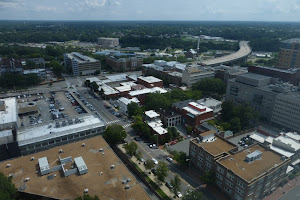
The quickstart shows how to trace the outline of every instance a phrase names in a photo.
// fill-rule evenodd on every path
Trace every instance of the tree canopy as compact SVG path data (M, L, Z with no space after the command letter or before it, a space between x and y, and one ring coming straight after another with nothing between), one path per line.
M185 200L203 200L204 198L203 194L202 193L197 191L198 190L187 190L184 194L182 199Z
M171 185L173 186L172 191L176 196L177 194L177 193L181 191L181 181L178 174L177 173L171 181Z
M138 146L136 142L133 141L124 145L125 150L128 155L132 156L136 155L138 148Z
M146 170L150 170L150 169L154 168L155 164L151 161L153 160L147 159L145 162L145 166Z
M204 95L222 95L226 93L226 83L220 79L214 78L205 78L207 79L202 79L194 84L192 85L192 89L195 90L201 90Z
M165 162L159 161L158 163L158 167L156 169L156 177L158 182L160 183L164 182L166 177L167 177L167 172L169 171L168 166Z
M0 174L0 199L7 200L15 200L17 196L17 190L15 186L12 182L12 177L6 177L1 171Z
M127 134L125 130L122 126L115 124L108 126L103 135L104 138L109 144L114 145L121 142L126 138Z
M133 102L129 104L128 104L127 108L128 112L128 116L131 117L138 115L142 115L143 111L142 109L137 103Z

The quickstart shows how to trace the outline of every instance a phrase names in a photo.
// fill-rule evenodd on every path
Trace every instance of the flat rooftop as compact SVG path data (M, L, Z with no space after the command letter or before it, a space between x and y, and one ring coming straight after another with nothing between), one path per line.
M201 115L205 113L211 112L214 111L210 108L205 106L203 106L199 104L194 102L190 102L188 105L188 106L182 108L185 110L190 113L194 115Z
M212 142L204 142L198 143L196 139L191 140L191 142L192 142L198 146L201 147L209 153L215 157L223 153L227 153L231 150L237 146L230 144L223 140L218 137L215 137L215 140Z
M150 111L145 111L145 115L149 117L149 118L153 118L161 116L160 115L154 111L152 110L148 110Z
M267 79L271 78L268 76L252 73L245 73L237 76L245 78L247 78L255 80L261 80Z
M21 191L59 199L75 199L75 198L83 195L84 189L89 189L88 194L92 196L96 195L102 199L100 200L112 200L139 199L150 200L149 196L146 193L141 187L138 182L121 161L101 136L97 136L89 139L54 148L41 152L6 161L0 163L0 170L7 176L12 173L13 177L12 181L20 192ZM87 173L83 175L75 174L66 177L59 171L42 176L38 172L38 159L46 156L49 162L50 168L59 165L59 155L63 158L72 156L73 160L77 157L82 157L88 169ZM132 181L127 184L131 187L125 191L123 181L127 180L129 177ZM104 155L99 151L100 147L104 149ZM29 181L25 182L23 180L29 176ZM63 153L58 153L59 149L63 149ZM6 164L11 164L11 167L6 168ZM109 168L111 165L115 165L114 169ZM81 143L85 143L85 147L81 147ZM35 161L31 161L31 157L35 157ZM56 177L49 178L55 173ZM101 171L104 174L100 175Z
M0 124L5 124L15 122L17 121L17 103L16 98L13 97L13 98L0 99L0 101L4 101L5 103L5 111L0 111Z
M141 80L142 80L148 83L154 83L162 81L162 80L152 76L143 77L145 76L141 76L137 78Z
M131 96L135 96L151 93L159 93L164 94L162 93L166 93L168 92L164 89L157 87L153 87L155 88L147 88L140 90L130 91L129 94Z
M77 52L73 52L71 53L67 53L68 57L71 59L73 59L80 63L96 62L98 61L99 63L99 61L95 59L81 54Z
M278 166L284 162L287 162L283 160L281 160L281 156L274 153L274 152L264 148L258 145L255 145L251 147L239 152L234 155L230 155L225 159L218 161L219 163L248 182L250 182L257 178L266 172L274 167ZM248 162L244 161L247 155L255 151L258 150L262 153L261 158L259 158L251 162Z
M202 61L201 63L205 65L215 65L224 63L229 62L234 60L239 59L250 54L252 50L251 50L250 46L249 46L247 41L241 41L239 44L240 48L237 52L224 56L208 60Z
M51 123L45 123L34 126L32 126L25 128L20 128L17 134L17 140L20 146L46 140L49 139L71 134L75 132L78 132L86 130L93 128L101 127L105 125L104 121L102 121L98 118L90 114L84 114L73 118L69 118L69 119L73 119L73 123L72 125L68 124L68 120L66 119L58 120L60 123L60 127L56 128L56 121L52 121ZM74 121L77 117L82 122L76 123ZM66 121L67 126L62 126L62 121Z

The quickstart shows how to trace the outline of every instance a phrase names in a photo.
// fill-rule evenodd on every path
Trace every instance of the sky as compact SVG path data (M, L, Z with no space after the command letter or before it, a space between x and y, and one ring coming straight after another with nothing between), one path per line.
M0 20L171 20L220 21L300 21L300 0L0 0Z

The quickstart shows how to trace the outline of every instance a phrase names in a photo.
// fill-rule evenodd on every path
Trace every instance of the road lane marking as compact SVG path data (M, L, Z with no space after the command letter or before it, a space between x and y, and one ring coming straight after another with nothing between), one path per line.
M300 193L298 194L296 195L299 196L300 194Z

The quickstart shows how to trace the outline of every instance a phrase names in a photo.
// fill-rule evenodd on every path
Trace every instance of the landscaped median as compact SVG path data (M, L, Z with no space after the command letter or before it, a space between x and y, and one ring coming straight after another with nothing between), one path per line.
M130 159L126 154L127 157L130 161L144 178L149 184L163 200L168 200L173 199L174 195L165 185L166 184L157 185L155 178L156 177L152 174L154 173L149 173L149 170L146 170L144 163L141 162L136 159L137 158L132 156ZM126 152L122 145L121 144L117 146L125 155L126 153Z

